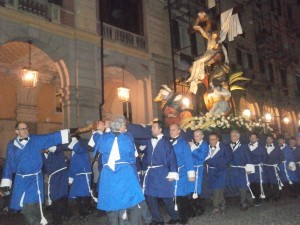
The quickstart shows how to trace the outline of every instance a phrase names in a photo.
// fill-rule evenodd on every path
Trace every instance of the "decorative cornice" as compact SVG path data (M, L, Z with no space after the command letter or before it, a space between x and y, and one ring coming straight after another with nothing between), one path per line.
M15 10L9 9L4 7L0 7L0 19L10 21L8 22L13 22L17 24L21 24L27 26L33 27L48 33L54 34L58 36L62 36L66 38L85 41L98 45L100 45L100 36L96 34L90 33L86 31L79 30L75 28L64 25L51 22L47 21L47 20L37 16Z

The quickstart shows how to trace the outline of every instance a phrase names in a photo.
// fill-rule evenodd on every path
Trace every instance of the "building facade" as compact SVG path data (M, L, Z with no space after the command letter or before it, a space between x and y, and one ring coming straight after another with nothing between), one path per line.
M242 36L227 44L232 71L242 71L253 80L246 93L237 93L237 107L240 111L247 107L253 111L253 116L259 117L268 111L275 116L272 123L281 131L291 134L296 132L299 118L299 92L300 88L299 73L299 32L295 23L299 17L299 1L272 1L268 0L252 1L231 1L169 0L90 0L86 1L76 0L0 0L0 156L4 156L6 143L14 136L14 124L18 121L24 121L28 123L33 133L45 133L65 127L83 127L100 118L109 118L115 114L124 114L124 105L118 99L117 88L124 85L130 89L130 104L126 109L129 113L133 123L148 123L154 118L160 116L160 107L152 101L162 84L166 84L180 92L187 92L186 87L178 85L175 81L187 75L187 61L196 56L203 54L206 42L197 34L189 35L188 30L200 8L206 8L213 2L215 6L208 10L215 20L224 10L238 6L242 6L239 14L244 32ZM37 87L27 89L22 83L21 69L28 65L29 56L28 41L32 41L31 66L39 72ZM283 114L289 116L291 123L286 126L282 123ZM277 50L275 42L278 35L282 39ZM263 47L262 39L266 42L269 48ZM277 19L281 24L276 32ZM274 15L279 13L279 7L282 13L276 18ZM269 51L268 55L261 50ZM264 33L268 37L261 37Z

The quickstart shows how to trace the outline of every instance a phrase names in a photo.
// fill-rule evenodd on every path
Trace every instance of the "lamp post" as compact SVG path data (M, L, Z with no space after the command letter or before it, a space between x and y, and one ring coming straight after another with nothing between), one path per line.
M31 54L31 49L32 41L29 40L28 42L29 46L29 52L28 67L24 67L22 70L22 83L24 87L29 88L35 88L37 84L38 76L38 71L32 69Z
M284 124L287 125L289 124L290 120L286 115L283 119Z
M125 76L124 71L125 66L123 66L123 79L122 86L117 88L118 97L119 101L123 103L123 114L128 121L129 122L131 123L132 121L132 114L131 105L129 101L130 97L130 89L125 86L124 81Z
M265 115L265 119L267 123L270 123L272 119L272 115L270 113L266 113Z

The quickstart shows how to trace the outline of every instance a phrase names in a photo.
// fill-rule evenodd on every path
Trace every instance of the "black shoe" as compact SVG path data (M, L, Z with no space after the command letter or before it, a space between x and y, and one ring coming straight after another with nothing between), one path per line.
M179 218L178 220L174 220L173 219L169 220L170 221L166 224L176 224L180 222Z
M188 219L183 219L185 220L180 220L180 224L188 224Z

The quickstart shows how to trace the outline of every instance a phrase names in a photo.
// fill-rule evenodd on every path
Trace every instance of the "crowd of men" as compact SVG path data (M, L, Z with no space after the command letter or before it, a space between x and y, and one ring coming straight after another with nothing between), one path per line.
M213 207L212 214L224 214L226 207L226 201L224 195L224 189L228 186L234 187L239 191L241 211L246 211L249 207L261 205L265 201L278 201L283 194L293 197L299 196L300 168L300 137L290 139L287 145L283 136L277 136L276 141L272 135L267 135L265 140L259 140L258 134L252 132L249 137L249 143L241 143L241 132L234 130L230 132L231 143L228 145L223 143L220 136L216 133L210 133L206 143L203 130L194 130L192 140L186 140L177 124L170 125L169 135L164 135L164 127L160 121L154 121L151 128L152 138L136 140L128 130L125 118L117 117L109 122L98 121L96 127L88 144L94 149L94 162L92 166L88 149L80 140L74 129L60 131L45 135L30 135L26 123L17 123L15 128L16 136L8 145L5 165L0 187L0 196L4 196L11 192L10 201L10 209L21 210L25 217L27 224L31 225L40 224L49 224L43 213L44 197L48 205L52 205L52 216L53 224L60 225L72 214L68 205L68 199L76 199L81 218L88 216L91 209L91 200L97 203L97 209L106 213L110 225L126 224L135 225L140 224L141 218L148 225L165 224L160 208L163 204L170 218L167 224L187 224L190 217L201 216L204 212L202 183L204 176L211 194ZM68 163L64 152L67 148L72 152ZM47 174L47 186L43 189L43 173ZM262 141L267 144L262 145Z

